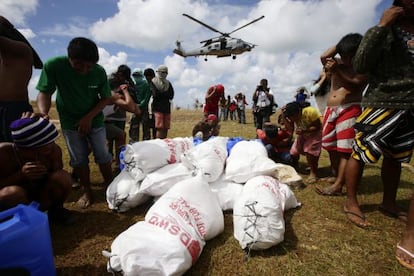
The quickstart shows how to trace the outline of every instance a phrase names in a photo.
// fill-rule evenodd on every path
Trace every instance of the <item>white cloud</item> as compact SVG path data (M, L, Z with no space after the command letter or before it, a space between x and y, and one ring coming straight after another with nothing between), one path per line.
M18 30L26 39L30 40L30 39L35 37L36 36L34 32L30 29L24 28L26 29L18 29Z
M0 3L0 14L6 17L15 27L20 26L25 26L26 22L26 15L35 13L38 4L38 0L2 0Z
M42 35L62 37L70 37L70 38L82 36L88 37L90 36L89 29L84 27L89 25L85 18L77 16L68 17L68 21L64 23L66 24L60 23L56 23L41 31Z
M33 100L36 99L38 92L36 89L36 86L40 77L40 75L36 74L35 76L34 74L29 82L28 87L29 94L29 98Z
M127 64L128 55L124 52L119 52L115 55L110 55L109 52L104 49L105 48L98 48L99 54L99 64L104 67L108 75L116 71L118 66L122 64Z

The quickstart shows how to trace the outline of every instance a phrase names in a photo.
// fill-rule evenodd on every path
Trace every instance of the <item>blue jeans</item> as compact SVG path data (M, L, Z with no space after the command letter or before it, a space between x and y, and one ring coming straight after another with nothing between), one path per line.
M286 164L291 166L295 166L295 162L290 153L291 152L276 152L271 144L266 144L265 147L267 151L268 155L269 158L278 163L281 163Z
M93 128L89 134L85 135L81 135L78 131L62 129L63 134L67 147L70 157L70 165L73 167L80 167L87 166L89 162L89 154L92 149L93 153L97 164L104 164L108 163L112 161L112 157L108 150L106 146L106 134L105 127L101 127L97 128Z

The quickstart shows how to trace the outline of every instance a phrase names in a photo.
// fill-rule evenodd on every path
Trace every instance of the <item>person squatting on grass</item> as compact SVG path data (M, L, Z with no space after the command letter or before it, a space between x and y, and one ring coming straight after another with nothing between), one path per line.
M321 57L321 61L325 69L331 76L331 88L328 95L327 106L324 114L323 123L323 130L322 147L328 151L332 170L335 176L335 182L330 186L325 188L317 186L315 188L318 193L322 195L342 195L342 189L345 182L345 168L352 151L352 142L355 136L354 124L356 119L361 113L361 108L360 103L362 98L362 94L367 84L367 77L354 71L352 65L352 60L363 36L356 33L350 33L341 38L339 42L325 51ZM338 53L340 57L335 57Z
M261 140L267 151L269 158L278 163L286 164L294 167L296 166L295 162L290 154L290 149L292 145L292 134L278 126L269 122L264 123L263 129L256 129L257 138Z
M58 132L54 124L30 112L25 112L20 119L16 120L11 123L10 127L13 143L7 142L0 143L0 192L0 211L13 207L19 204L28 204L34 201L39 202L39 208L42 212L48 210L49 222L65 223L71 222L71 217L70 212L63 207L64 203L71 191L71 177L69 173L63 169L62 150L55 142L58 136Z
M202 141L206 141L207 140L211 137L219 136L220 128L221 127L219 123L219 121L216 115L212 114L211 114L204 118L196 124L193 128L192 132L192 136L202 140Z
M361 179L365 163L376 163L383 154L381 176L384 188L380 211L387 215L406 220L406 215L396 203L396 197L401 175L401 162L410 162L414 143L414 85L414 6L411 0L402 0L399 6L392 6L384 11L379 23L367 31L362 40L353 60L354 70L358 73L368 75L369 85L361 103L365 110L357 119L355 126L357 131L353 145L353 151L351 157L347 162L345 179L347 191L347 197L344 207L345 215L351 222L360 227L366 228L369 224L361 210L357 198L357 189Z
M319 157L321 152L322 136L322 126L319 113L314 107L309 106L302 109L297 101L286 104L286 106L282 108L283 115L286 122L287 131L295 132L296 136L293 144L291 148L290 153L296 165L301 154L305 155L307 160L308 165L310 168L310 174L306 182L308 184L314 184L317 180L317 174Z
M97 64L99 58L98 49L95 43L87 38L78 37L71 40L67 49L67 56L62 56L51 58L45 63L36 87L39 91L37 98L37 104L40 113L47 119L52 103L51 98L53 93L57 90L56 105L61 125L62 131L70 157L70 164L79 177L80 184L83 188L83 193L77 203L82 208L86 208L93 203L93 199L90 180L89 153L91 149L107 186L113 179L111 166L113 157L109 153L106 146L106 135L102 110L106 105L114 103L128 111L139 113L138 107L129 95L126 85L120 86L122 93L111 95L106 72L103 67Z

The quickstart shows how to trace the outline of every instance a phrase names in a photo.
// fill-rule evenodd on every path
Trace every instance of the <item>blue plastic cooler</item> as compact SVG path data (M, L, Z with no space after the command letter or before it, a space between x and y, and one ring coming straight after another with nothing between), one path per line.
M33 203L29 206L20 204L13 208L0 212L0 268L8 268L17 267L24 268L30 272L32 276L52 276L56 274L47 215L37 210L37 203Z

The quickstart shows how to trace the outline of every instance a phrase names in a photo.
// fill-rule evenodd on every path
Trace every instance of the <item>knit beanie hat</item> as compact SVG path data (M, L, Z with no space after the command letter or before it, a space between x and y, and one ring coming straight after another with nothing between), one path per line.
M57 130L53 123L40 117L36 117L30 118L24 118L13 121L10 126L11 134L13 140L16 146L23 148L35 148L40 147L46 145L55 141L58 136Z

